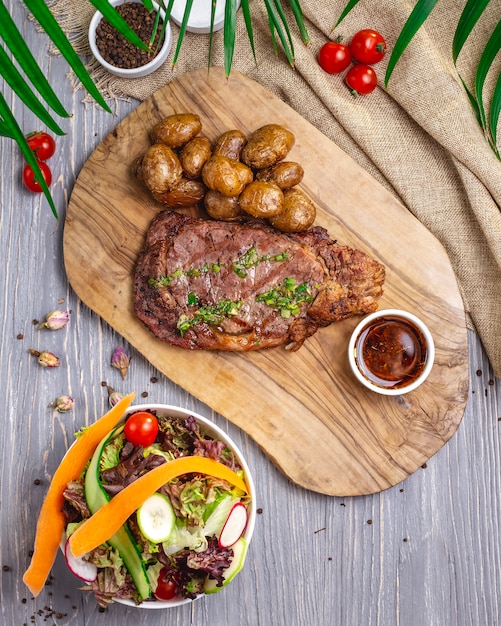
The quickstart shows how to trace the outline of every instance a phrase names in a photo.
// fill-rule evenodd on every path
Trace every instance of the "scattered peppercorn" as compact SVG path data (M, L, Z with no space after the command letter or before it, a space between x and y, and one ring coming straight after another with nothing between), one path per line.
M367 524L371 525L372 524L372 520L370 518L368 521L367 519Z
M482 374L482 370L478 369L476 371L477 376L481 376Z
M37 478L34 480L34 484L36 485L40 485L41 484L41 480Z
M158 382L158 378L156 376L152 376L150 380L153 384Z
M21 333L20 333L17 335L17 339L21 340L24 339L24 335Z
M7 565L2 565L4 566L2 568L4 572L6 572L10 571L10 567Z
M146 398L148 396L148 392L146 391L144 391L141 393L141 397Z
M257 514L261 514L263 513L263 509L262 508L258 508L256 512Z

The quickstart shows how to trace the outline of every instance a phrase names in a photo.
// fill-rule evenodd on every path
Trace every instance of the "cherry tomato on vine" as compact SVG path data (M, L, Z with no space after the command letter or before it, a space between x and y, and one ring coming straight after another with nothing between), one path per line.
M26 164L23 170L22 179L23 177L23 182L27 189L35 193L40 193L43 191L40 183L36 180L34 172L32 168L29 164ZM43 161L37 161L42 173L44 179L47 185L50 186L52 179L52 174L50 169L48 165Z
M343 72L349 65L351 63L352 57L348 46L337 41L330 41L322 46L318 54L318 60L319 64L323 70L331 74L337 74Z
M371 66L360 64L355 64L348 72L345 78L345 80L354 95L359 94L368 94L372 92L377 85L377 74Z
M169 600L175 598L177 595L177 583L173 580L168 578L168 573L166 568L163 568L159 574L157 587L154 593L155 597L160 600Z
M38 160L45 161L54 155L56 148L55 140L47 133L39 131L35 131L27 135L26 138L28 144L30 148L35 154Z
M354 35L349 45L350 51L353 58L358 62L370 65L377 63L383 59L386 52L386 43L382 35L374 29L363 29Z
M131 415L125 423L124 432L126 439L135 446L147 447L153 444L156 438L158 431L158 420L152 413L141 411Z

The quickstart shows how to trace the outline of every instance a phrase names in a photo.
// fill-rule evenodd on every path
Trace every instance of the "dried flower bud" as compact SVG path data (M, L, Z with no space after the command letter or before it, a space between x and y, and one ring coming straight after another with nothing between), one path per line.
M108 385L107 386L108 394L108 398L110 406L111 407L115 406L124 396L118 392Z
M66 412L74 408L74 400L72 397L65 395L59 397L53 402L49 406L55 408L59 412Z
M123 380L125 380L128 367L129 367L131 360L120 346L117 346L114 351L112 358L111 365L119 370L121 374Z
M46 319L44 323L40 324L39 329L46 328L50 330L58 330L64 328L67 324L69 320L69 311L55 310L46 315Z
M42 366L51 368L59 366L60 362L58 357L52 353L47 351L40 352L29 348L29 352L38 358L38 363Z

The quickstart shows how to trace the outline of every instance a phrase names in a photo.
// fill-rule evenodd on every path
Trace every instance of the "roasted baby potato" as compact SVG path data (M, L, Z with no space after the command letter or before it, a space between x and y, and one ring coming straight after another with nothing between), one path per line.
M286 189L283 193L284 197L283 211L279 214L270 218L269 222L276 228L283 232L298 232L305 231L313 225L316 215L316 209L310 198L299 188Z
M159 202L169 208L173 209L191 206L198 204L203 200L207 189L201 181L186 178L182 178L176 186L168 190L161 193L156 193L152 192L153 197Z
M202 130L202 125L198 115L189 113L184 113L180 114L174 114L169 116L156 124L151 131L150 136L152 143L162 143L167 145L172 148L179 148L195 137Z
M294 135L282 126L275 124L270 124L262 127L253 132L248 138L246 145L242 148L241 160L250 167L257 169L261 169L272 166L284 159L293 146L295 141Z
M202 177L203 181L208 188L219 192L226 197L238 196L243 190L246 184L253 179L252 171L242 163L233 160L223 156L216 155L209 158L203 167L202 172Z
M245 134L241 131L236 129L225 132L219 136L214 145L213 152L214 155L218 155L225 156L231 159L240 160L242 150L247 141Z
M179 155L180 161L185 175L189 178L199 178L203 167L208 159L211 155L211 142L205 137L195 137L184 145Z
M225 221L234 221L239 220L246 216L246 213L241 209L238 196L228 197L216 191L208 190L204 198L204 204L207 212L213 219Z
M144 182L151 192L156 193L161 193L168 191L176 186L180 183L183 173L182 167L178 157L174 151L168 146L164 144L153 144L146 152L141 162L141 175Z
M240 195L239 200L240 207L247 213L257 218L271 218L279 214L283 211L284 199L284 195L282 191L276 183L263 181L254 181L247 185Z
M288 189L300 183L303 177L304 173L303 167L298 163L291 161L281 161L275 165L258 171L256 174L256 180L275 182L281 189Z

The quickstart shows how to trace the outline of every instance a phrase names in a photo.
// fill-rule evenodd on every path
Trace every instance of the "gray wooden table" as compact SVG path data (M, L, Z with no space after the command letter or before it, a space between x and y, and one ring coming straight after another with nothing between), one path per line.
M68 66L60 59L46 56L46 40L34 35L33 24L26 24L27 37L73 118L64 124L68 134L57 141L57 154L50 162L54 175L53 194L62 219L57 225L44 199L26 192L21 183L22 158L11 140L0 140L1 179L0 247L2 259L0 278L0 385L2 404L0 496L1 625L56 624L123 626L128 625L193 624L197 626L393 626L492 626L501 623L501 552L498 534L501 527L501 406L501 383L495 379L478 337L470 332L470 389L464 419L452 440L406 481L382 493L364 497L333 498L306 491L290 483L247 435L161 375L76 297L66 279L63 262L62 239L65 206L80 168L101 139L138 104L119 102L115 117L82 104L83 92L73 93L65 76ZM245 453L257 484L258 519L246 566L235 581L221 593L169 611L147 611L115 604L102 613L91 596L79 591L79 581L69 573L59 555L48 585L35 600L20 580L28 564L38 512L50 478L73 437L73 433L107 409L105 382L123 392L136 391L138 400L179 404L208 416L229 433ZM43 320L48 311L58 308L71 310L69 327L58 332L40 331L34 320ZM112 352L119 344L134 357L125 384L110 363ZM42 369L28 350L50 350L62 358L58 369ZM75 410L62 414L47 406L62 393L75 397ZM39 127L31 114L16 101L13 108L25 132Z

